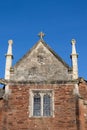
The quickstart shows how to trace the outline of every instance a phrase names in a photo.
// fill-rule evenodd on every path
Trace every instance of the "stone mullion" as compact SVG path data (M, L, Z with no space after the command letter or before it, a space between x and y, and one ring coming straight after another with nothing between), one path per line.
M43 116L43 98L44 94L42 93L40 93L41 97L41 116Z
M30 100L31 104L32 107L30 107L31 111L30 109L31 113L31 116L33 116L34 110L34 93L31 92L31 99L30 97L31 101Z

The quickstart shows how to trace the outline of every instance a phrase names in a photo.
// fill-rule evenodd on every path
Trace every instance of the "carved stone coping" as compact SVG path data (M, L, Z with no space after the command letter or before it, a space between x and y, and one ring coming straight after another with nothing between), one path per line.
M78 78L77 80L69 80L67 81L63 80L49 81L18 81L12 80L8 80L1 78L0 79L0 84L7 85L8 83L11 84L73 84L77 83L77 84L81 83L85 83L83 82L87 83L87 81L82 78Z
M78 79L79 83L86 83L87 85L87 79L86 81L83 77L79 77Z
M2 78L0 78L0 84L7 85L8 81Z
M21 84L26 84L24 85L29 84L73 84L78 83L78 80L72 80L66 81L62 80L54 81L34 81L36 82L32 81L14 81L10 80L9 83L10 84L14 85Z

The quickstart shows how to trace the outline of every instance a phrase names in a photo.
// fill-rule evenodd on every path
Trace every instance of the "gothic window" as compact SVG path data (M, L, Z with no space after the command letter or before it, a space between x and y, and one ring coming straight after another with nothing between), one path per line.
M41 116L41 98L39 94L38 93L34 95L33 102L34 105L32 106L34 106L33 111L33 115L36 116Z
M51 90L32 90L31 93L30 97L31 95L30 102L31 102L30 105L30 117L48 117L53 116L53 91Z
M50 116L51 114L51 99L50 95L47 94L43 96L43 116Z

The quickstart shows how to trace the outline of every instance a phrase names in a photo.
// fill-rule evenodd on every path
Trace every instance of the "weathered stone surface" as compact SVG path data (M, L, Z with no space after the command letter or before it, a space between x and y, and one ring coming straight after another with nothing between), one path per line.
M45 41L40 40L33 48L33 49L24 56L14 67L14 73L11 77L12 80L21 81L43 81L60 80L70 80L72 79L71 74L70 72L69 74L69 69L70 69L68 65L58 56L43 42Z

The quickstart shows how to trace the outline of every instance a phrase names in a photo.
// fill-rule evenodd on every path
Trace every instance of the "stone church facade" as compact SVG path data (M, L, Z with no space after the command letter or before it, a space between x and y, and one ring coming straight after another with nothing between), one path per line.
M0 130L87 130L87 81L82 78L81 79L78 75L78 64L77 59L78 57L75 46L76 42L74 39L71 41L72 47L71 59L72 61L72 67L70 67L64 62L62 58L55 53L45 42L43 39L44 34L41 31L40 35L39 33L40 39L29 52L27 52L13 67L12 64L12 57L13 59L12 50L12 40L7 41L9 42L6 58L5 79L0 78L0 83L4 86L0 91Z

